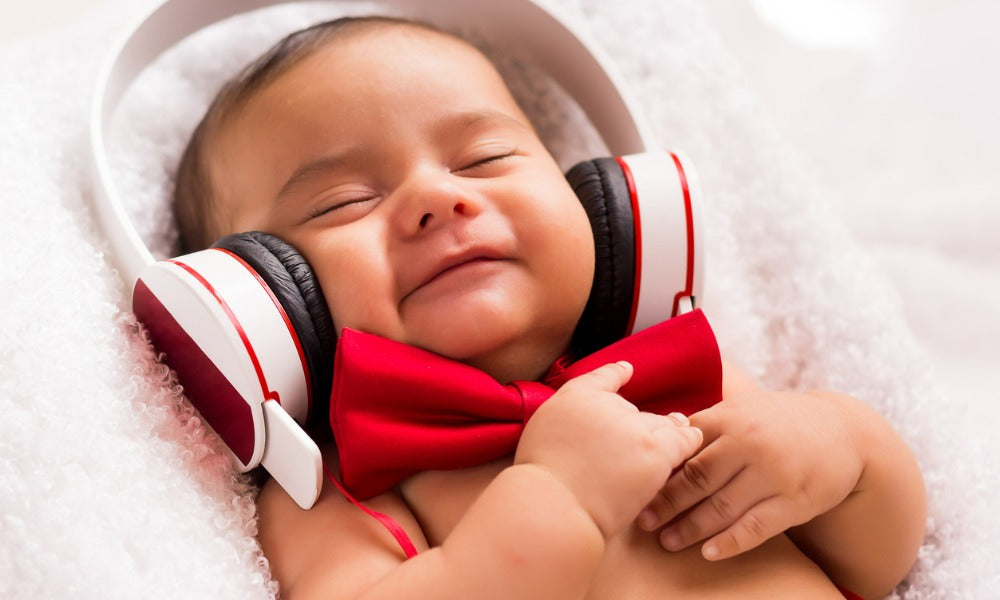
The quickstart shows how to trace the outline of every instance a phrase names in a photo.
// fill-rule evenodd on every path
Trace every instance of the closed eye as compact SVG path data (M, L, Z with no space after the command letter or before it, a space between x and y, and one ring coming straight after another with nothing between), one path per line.
M333 213L341 213L337 216L342 218L346 221L359 218L368 212L371 208L371 204L378 200L378 196L371 195L359 196L327 204L321 204L308 211L308 220L315 219Z
M468 172L500 162L517 154L517 148L510 149L511 150L491 155L485 157L471 162L457 169L456 172Z

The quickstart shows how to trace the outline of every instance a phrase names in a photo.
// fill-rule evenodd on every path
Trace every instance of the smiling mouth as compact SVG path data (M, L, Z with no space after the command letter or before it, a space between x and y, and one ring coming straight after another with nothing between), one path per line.
M447 275L467 267L490 262L494 262L499 259L484 257L477 257L456 264L446 268L435 275L421 285L420 287L426 286Z
M477 256L451 265L439 271L421 283L403 297L404 301L415 294L436 283L450 276L461 272L471 268L472 269L485 265L496 263L502 261L503 259L484 256Z

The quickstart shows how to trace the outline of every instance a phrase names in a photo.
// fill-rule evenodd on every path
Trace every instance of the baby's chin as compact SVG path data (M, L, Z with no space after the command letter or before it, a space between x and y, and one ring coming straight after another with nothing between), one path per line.
M433 303L409 303L400 314L404 342L479 368L500 381L535 379L542 374L554 360L566 351L576 323L572 310L557 310L538 298L529 286L498 285L473 287Z

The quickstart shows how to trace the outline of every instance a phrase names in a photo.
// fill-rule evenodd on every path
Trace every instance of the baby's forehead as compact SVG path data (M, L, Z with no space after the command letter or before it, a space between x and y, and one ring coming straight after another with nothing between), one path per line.
M286 41L262 56L229 84L232 89L231 97L216 112L220 124L265 96L273 96L276 88L287 94L309 86L309 80L326 82L339 78L346 86L368 81L392 85L384 76L384 72L396 70L403 79L408 73L399 71L399 64L413 64L414 58L432 60L442 65L440 69L441 77L445 77L455 61L462 61L466 67L473 65L477 73L493 72L506 90L506 82L487 56L472 44L456 36L416 23L397 21L385 22L364 20L345 28L340 27L310 35L301 42ZM430 73L428 84L438 80L438 73Z
M327 146L326 153L341 147L365 147L400 118L386 115L421 115L416 121L428 132L427 139L458 139L457 132L470 132L475 122L513 122L537 138L530 119L524 114L503 78L485 54L467 42L452 35L418 25L406 23L376 23L322 39L249 93L220 118L206 142L209 176L220 197L230 197L225 188L242 174L244 164L259 150L266 153L268 144L261 145L262 131L278 132L275 139L304 140L297 147Z
M299 60L312 60L318 55L336 54L338 50L354 47L363 51L368 47L390 50L380 54L387 61L393 61L393 56L422 55L433 52L435 57L453 52L467 59L472 56L478 71L496 74L497 90L513 102L518 112L564 169L589 156L607 154L603 142L577 105L549 76L533 65L518 58L517 54L474 32L451 33L420 22L391 20L360 20L307 50ZM344 76L344 71L334 68L327 72L334 78Z
M365 55L375 60L394 61L414 54L424 56L432 54L438 59L447 59L451 56L466 59L473 56L477 58L481 68L496 71L496 67L488 56L473 43L459 36L419 22L401 21L389 21L387 22L365 22L341 35L332 36L322 42L312 54L327 53L354 49L364 54L369 49L377 49L378 53Z
M313 50L346 47L356 44L375 44L381 47L396 48L400 51L412 50L414 46L410 42L420 45L429 44L428 48L436 46L448 46L482 54L475 44L460 35L443 30L424 22L384 17L350 19L317 37L317 43L312 45ZM326 24L322 23L315 26L322 29ZM309 54L309 48L304 46L305 52ZM341 23L339 20L330 23Z
M296 56L288 58L288 64L271 67L272 71L255 90L250 90L231 114L237 115L250 105L267 105L265 112L282 111L296 100L319 95L332 104L341 95L336 91L347 89L381 95L387 90L393 92L403 106L412 98L430 90L451 89L456 96L478 97L484 96L497 103L509 107L522 117L521 111L507 80L488 56L473 44L455 35L420 24L408 22L368 23L322 39ZM461 91L455 90L455 77L461 80Z

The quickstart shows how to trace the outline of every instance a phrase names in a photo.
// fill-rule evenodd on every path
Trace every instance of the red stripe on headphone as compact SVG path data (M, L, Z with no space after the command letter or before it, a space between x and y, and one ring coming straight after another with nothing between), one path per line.
M307 388L307 415L311 412L312 404L311 374L298 335L285 310L270 288L254 269L243 259L232 251L222 248L212 248L215 250L223 252L229 255L236 260L256 279L263 289L268 295L281 316L292 339L299 357L303 371L306 375L305 379Z
M630 312L625 335L631 335L636 317L640 291L642 259L642 233L640 212L635 184L631 170L623 158L619 156L614 158L622 170L625 177L630 197L634 224L635 251L634 284Z
M693 215L690 191L687 178L680 160L676 154L670 153L677 170L683 193L686 222L687 244L687 253L685 290L677 293L674 298L671 316L676 316L680 299L685 296L693 296L694 258L694 230Z
M226 301L220 297L215 288L199 273L187 264L171 259L169 262L182 268L195 278L216 300L227 316L238 333L251 360L255 371L265 400L276 400L280 403L280 398L277 392L269 389L259 360L253 348L245 331Z

